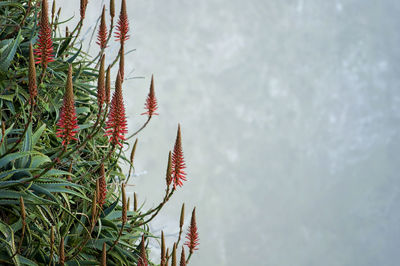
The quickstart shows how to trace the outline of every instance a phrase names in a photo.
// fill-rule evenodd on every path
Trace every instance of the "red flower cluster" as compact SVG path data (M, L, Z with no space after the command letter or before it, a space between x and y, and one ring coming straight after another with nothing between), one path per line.
M115 91L112 98L110 110L106 124L106 136L110 136L110 142L114 145L118 144L122 147L123 146L122 142L126 139L124 135L127 133L127 123L125 113L125 109L123 101L121 78L120 72L118 72Z
M140 115L144 115L146 114L150 117L153 115L157 115L159 114L154 112L158 109L157 105L157 101L155 96L154 87L154 81L153 76L152 74L150 89L145 105L145 109L148 111L143 113Z
M130 39L129 38L129 35L127 34L129 30L129 23L127 15L126 6L126 0L122 0L121 5L121 9L117 26L117 31L115 35L115 37L118 39L115 41L120 41L122 45L126 40Z
M103 49L107 47L107 28L105 18L105 6L103 6L102 14L101 18L101 22L99 27L97 40L99 41L95 42L100 46L101 49Z
M142 235L142 239L140 245L140 252L138 260L137 266L148 266L147 256L146 255L145 244L144 235Z
M190 254L192 254L194 250L198 250L199 240L199 238L197 230L196 219L195 212L195 208L194 208L192 213L191 220L191 224L190 224L186 238L187 240L184 244L188 246Z
M57 137L62 138L62 145L64 146L68 145L71 140L77 140L76 136L78 127L76 112L74 102L74 98L72 80L72 67L70 64L69 66L66 89L63 102L63 106L61 108L60 114L60 118L57 124L58 128L56 133Z
M182 170L186 167L183 155L182 145L181 140L181 136L180 125L178 125L178 128L176 140L172 156L172 172L171 170L172 179L174 183L174 188L176 188L176 186L180 186L184 185L182 181L186 181L186 173Z
M47 0L42 0L42 4L41 17L39 24L39 32L37 46L37 48L33 50L36 56L36 64L42 63L41 64L43 68L47 68L48 63L54 61L53 50L53 43L51 37L52 30L49 24L48 15L48 5Z

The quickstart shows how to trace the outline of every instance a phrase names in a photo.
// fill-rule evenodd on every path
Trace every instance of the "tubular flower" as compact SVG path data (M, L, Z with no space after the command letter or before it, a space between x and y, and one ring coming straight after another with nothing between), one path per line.
M62 138L62 145L67 146L71 140L78 140L75 136L78 128L76 112L74 104L74 98L72 80L72 67L70 64L69 66L66 89L63 102L60 113L60 118L57 124L58 128L56 133L57 137Z
M121 82L125 81L124 80L124 44L121 44L120 53L119 67L119 71L121 75Z
M81 21L85 18L86 8L87 8L88 0L81 0L80 3L80 13Z
M184 160L181 141L181 136L180 125L178 125L177 137L176 140L172 156L172 171L171 173L174 184L174 189L175 189L177 185L182 187L183 183L182 181L186 181L186 173L182 170L187 167L186 166Z
M195 212L195 208L194 207L191 218L191 223L189 227L188 232L186 236L187 241L184 244L188 246L190 254L192 254L194 250L195 250L199 249L197 248L199 244L199 239L197 229Z
M107 47L107 28L105 18L105 4L103 7L101 19L100 25L99 27L97 40L99 41L95 42L100 46L101 49L103 49Z
M129 30L129 23L127 15L126 6L126 0L122 0L121 5L121 9L117 26L117 30L115 35L116 39L116 41L120 41L121 45L122 44L127 40L129 39L129 35L127 34Z
M110 98L111 84L110 70L110 66L108 66L106 76L105 93L105 99L107 106L110 102Z
M100 111L98 112L101 112L105 99L105 69L104 63L105 65L105 58L104 53L101 58L101 60L98 78L97 89L97 96L98 106Z
M143 113L140 115L144 115L146 114L150 117L152 117L152 115L157 115L159 114L154 112L158 109L157 104L157 100L155 96L154 87L154 79L152 74L150 89L147 99L146 98L145 109L148 111Z
M38 93L37 90L36 75L36 71L34 59L32 44L30 42L29 49L29 75L28 88L30 96L30 102L31 104L35 104L35 97L36 97Z
M142 235L142 239L140 245L140 252L138 260L137 266L148 266L147 256L146 255L145 242L144 235Z
M101 164L100 169L99 187L99 190L98 203L100 206L101 207L104 205L106 197L107 191L105 173L104 164Z
M125 109L123 101L121 80L121 76L119 72L118 72L115 91L112 98L110 110L106 124L106 131L105 135L110 137L110 142L114 145L118 144L122 147L123 145L121 141L125 141L125 136L124 136L127 132L127 123L125 113Z
M48 5L47 0L42 0L42 5L41 16L39 24L39 32L38 37L37 48L33 50L36 57L36 64L41 64L43 68L47 68L48 63L54 61L53 50L53 43L51 37L51 28L49 24L48 15Z

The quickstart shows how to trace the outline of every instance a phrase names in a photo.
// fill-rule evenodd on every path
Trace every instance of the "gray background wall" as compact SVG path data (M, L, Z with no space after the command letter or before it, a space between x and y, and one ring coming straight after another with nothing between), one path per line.
M188 180L152 224L152 228L157 235L161 229L169 232L168 241L172 244L178 230L180 203L186 202L188 220L192 206L197 206L200 249L192 258L192 265L352 266L379 265L395 266L400 264L400 203L399 161L400 139L400 68L400 2L395 0L290 0L272 1L206 0L200 1L178 0L128 0L131 36L127 47L137 49L126 57L128 77L144 77L144 79L130 79L124 83L124 95L129 117L129 129L131 133L146 120L140 115L148 89L150 75L154 73L160 116L155 118L140 136L136 159L137 175L133 180L131 192L136 191L146 208L156 205L162 197L168 150L173 148L177 123L182 123L184 151L187 163ZM87 26L93 25L101 10L100 1L91 0L89 4ZM65 17L78 12L78 1L62 2ZM109 59L117 52L118 44L114 42L108 51ZM158 257L158 245L153 246L153 256ZM92 46L94 54L99 48Z

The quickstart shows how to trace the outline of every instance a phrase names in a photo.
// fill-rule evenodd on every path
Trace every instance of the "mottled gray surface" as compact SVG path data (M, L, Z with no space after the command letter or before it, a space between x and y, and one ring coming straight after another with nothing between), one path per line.
M138 116L142 111L151 73L155 74L156 94L159 100L159 113L140 137L136 160L137 171L142 174L134 179L135 190L146 207L154 206L162 197L168 149L172 149L178 121L182 124L184 149L187 162L188 180L151 226L157 235L161 228L170 233L169 242L174 241L178 223L180 204L186 201L188 221L190 209L196 204L201 245L199 250L192 258L192 265L351 266L396 266L400 264L400 184L399 180L400 120L399 64L400 56L400 2L396 0L348 0L338 1L304 0L256 1L222 0L186 1L137 0L128 2L132 37L127 46L138 49L127 57L126 73L135 70L130 76L142 76L146 78L125 81L124 92L129 118L129 128L132 133L146 118ZM88 17L93 21L102 8L90 0ZM118 47L115 42L110 49L115 53Z

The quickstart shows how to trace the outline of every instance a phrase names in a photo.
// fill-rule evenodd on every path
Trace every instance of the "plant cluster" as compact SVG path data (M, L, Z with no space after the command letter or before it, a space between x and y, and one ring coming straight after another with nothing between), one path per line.
M107 29L106 6L102 9L97 30L97 43L100 50L96 57L82 51L82 43L79 38L89 0L80 0L80 20L72 30L60 28L68 21L60 21L60 7L57 13L55 0L50 10L47 0L0 1L0 119L1 123L0 142L0 264L7 265L155 265L149 258L148 242L150 238L160 239L161 245L160 265L186 265L199 244L195 210L193 209L185 243L181 243L184 224L184 203L182 206L177 240L171 248L166 248L163 231L159 237L149 231L149 222L155 218L177 189L181 187L186 179L181 130L179 124L174 149L169 152L166 174L166 189L162 201L153 209L145 210L139 206L135 192L132 209L126 194L126 187L130 177L134 174L134 161L137 139L131 148L127 141L141 132L155 115L158 108L152 77L143 115L147 116L146 123L129 136L123 96L125 44L129 37L129 22L126 7L126 0L122 0L118 21L114 27L115 9L114 0L109 2L109 25ZM120 47L118 56L106 66L105 54L113 34ZM130 165L127 175L122 173L121 161ZM111 81L111 71L116 66L117 72L113 88ZM180 260L177 255L179 243L182 247ZM130 157L125 155L130 149Z

